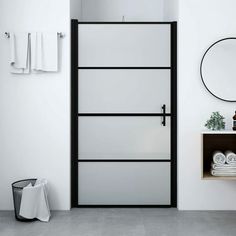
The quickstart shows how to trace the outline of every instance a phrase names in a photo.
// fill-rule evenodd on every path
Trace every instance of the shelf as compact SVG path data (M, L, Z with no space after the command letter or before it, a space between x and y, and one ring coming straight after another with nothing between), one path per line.
M203 180L236 180L236 176L234 177L230 176L228 177L212 176L209 172L205 172L202 177Z
M213 152L217 150L224 152L227 150L231 150L236 153L236 131L228 130L224 130L222 131L203 131L202 134L202 179L207 180L236 180L236 175L235 177L229 176L222 177L220 176L213 176L210 174Z

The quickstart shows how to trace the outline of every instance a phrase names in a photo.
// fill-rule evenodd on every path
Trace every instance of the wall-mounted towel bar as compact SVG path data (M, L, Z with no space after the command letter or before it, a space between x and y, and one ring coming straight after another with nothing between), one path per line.
M66 35L61 32L57 32L58 36L61 38L62 38ZM6 37L9 38L10 38L10 33L9 32L5 32Z

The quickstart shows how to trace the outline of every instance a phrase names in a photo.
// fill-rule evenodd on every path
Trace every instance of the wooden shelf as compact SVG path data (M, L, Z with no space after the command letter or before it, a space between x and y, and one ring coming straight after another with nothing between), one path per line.
M221 131L203 131L202 134L202 171L201 169L202 175L202 179L205 180L236 180L236 177L228 176L224 177L218 176L213 176L210 174L212 158L213 152L217 150L224 152L227 150L231 150L236 153L236 131L228 130L225 130Z
M204 172L206 173L203 173L202 179L205 180L236 180L236 175L235 177L229 176L223 177L217 176L213 176L208 172Z

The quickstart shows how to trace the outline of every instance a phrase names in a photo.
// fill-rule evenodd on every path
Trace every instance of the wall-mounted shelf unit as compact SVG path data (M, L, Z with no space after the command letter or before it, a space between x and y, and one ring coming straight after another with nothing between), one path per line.
M201 169L202 175L202 179L207 180L236 180L236 177L224 177L212 176L210 172L211 169L212 155L215 150L219 150L223 152L227 150L231 150L236 153L236 132L234 131L229 130L229 131L225 130L223 131L206 131L202 132L202 171Z

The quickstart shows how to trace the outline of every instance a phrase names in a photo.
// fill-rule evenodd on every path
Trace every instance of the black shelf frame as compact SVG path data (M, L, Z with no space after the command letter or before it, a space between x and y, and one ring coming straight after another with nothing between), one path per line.
M103 22L78 22L78 20L73 19L71 22L71 207L159 207L163 208L168 207L177 207L177 22ZM171 165L171 176L170 180L171 182L171 191L170 205L78 205L78 166L79 162L169 162ZM165 113L165 105L162 106L163 112L161 113L79 113L78 108L78 102L79 96L78 91L79 81L78 70L94 70L108 69L115 70L141 70L170 70L171 76L171 109L170 113ZM170 25L171 29L171 53L170 57L171 59L170 66L166 67L143 66L137 67L83 67L77 66L79 65L78 48L78 26L85 24L125 24L123 25L132 24L163 24ZM79 131L79 118L84 116L118 116L131 117L136 116L159 117L163 117L162 125L166 126L166 117L170 117L171 121L171 138L170 142L171 146L171 160L161 159L88 159L79 159L78 135Z

